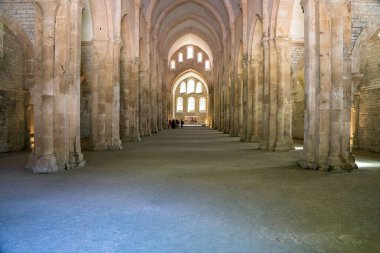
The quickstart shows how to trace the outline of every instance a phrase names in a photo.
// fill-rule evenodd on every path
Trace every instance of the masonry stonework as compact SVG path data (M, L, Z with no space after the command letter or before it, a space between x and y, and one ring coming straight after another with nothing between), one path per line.
M358 148L363 150L372 151L380 153L380 38L375 35L373 39L366 45L361 63L361 72L364 76L359 85L360 94L359 111L358 138Z
M371 23L375 22L380 23L380 1L376 0L352 0L351 4L352 6L352 36L351 40L352 48L355 44L355 43L363 30L368 27Z
M19 22L26 32L30 40L33 42L35 41L35 9L34 5L33 0L2 0L0 3L0 12L5 12L12 17L15 21Z
M21 44L13 34L9 30L5 25L3 39L4 46L3 55L0 59L0 152L6 152L25 149L26 147L27 126L26 125L26 111L28 100L28 93L24 86L24 64L25 56Z

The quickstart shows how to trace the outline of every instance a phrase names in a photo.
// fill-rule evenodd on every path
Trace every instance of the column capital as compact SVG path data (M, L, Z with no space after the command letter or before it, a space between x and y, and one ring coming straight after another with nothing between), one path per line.
M60 4L61 0L34 0L34 3L39 6L42 12L42 15L44 19L51 19L55 20L57 11Z

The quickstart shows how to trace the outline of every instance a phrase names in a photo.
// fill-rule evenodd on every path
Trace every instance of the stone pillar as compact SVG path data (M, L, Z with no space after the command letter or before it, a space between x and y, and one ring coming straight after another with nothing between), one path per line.
M88 68L89 69L88 73L88 82L91 96L89 102L90 106L90 132L91 130L90 139L91 145L89 150L97 150L99 147L99 124L98 120L99 110L99 94L98 90L99 82L98 84L99 76L98 70L99 68L99 56L96 49L94 41L86 45L92 48L92 62Z
M300 163L301 166L305 168L318 169L318 163L317 159L318 149L319 146L317 136L319 128L318 129L319 120L316 100L317 92L317 88L319 85L319 49L318 45L319 41L319 23L317 13L318 8L319 10L319 2L312 0L305 0L303 3L303 7L305 14L305 39L304 43L305 49L305 95L305 104L304 123L305 121L304 130L304 145Z
M242 83L242 97L243 111L242 126L241 141L245 142L250 141L250 134L248 133L252 132L248 130L248 118L251 118L250 112L251 106L249 103L249 97L251 96L250 91L248 80L248 54L244 54L242 61L243 70Z
M292 142L290 134L290 120L291 114L285 110L291 110L290 103L290 85L291 80L290 73L289 50L289 40L286 38L276 38L277 56L278 63L277 65L278 73L277 98L277 122L276 141L274 149L276 151L288 151L294 148ZM288 129L284 128L287 127Z
M123 59L122 63L123 75L123 79L121 80L122 88L122 98L124 101L123 115L124 114L122 125L124 133L123 134L124 141L136 142L140 141L138 111L138 63L131 59Z
M253 60L252 64L252 97L253 95L252 102L252 106L253 110L252 115L252 125L251 142L258 143L262 142L262 127L263 113L262 109L263 103L263 79L262 81L263 76L262 69L263 62Z
M303 4L305 12L305 123L304 148L300 163L302 167L306 168L340 172L353 170L356 166L350 154L349 137L351 98L351 61L349 56L350 46L350 2L337 0L333 5L313 0L304 0Z
M55 42L55 25L56 13L59 5L58 1L52 0L41 1L35 1L41 8L43 15L43 30L42 63L41 92L42 90L41 99L41 108L39 109L41 113L41 129L37 130L41 138L35 140L40 143L35 143L36 146L40 146L35 154L30 157L29 167L36 173L46 173L59 171L58 169L54 152L54 126L53 122L54 100L54 68L55 54L54 50Z
M94 40L94 48L97 60L97 61L94 65L94 72L97 76L97 88L94 95L93 106L97 107L96 111L96 115L93 115L93 126L96 125L96 135L93 139L94 142L92 143L94 151L99 151L107 149L106 138L106 115L107 93L107 68L106 59L108 51L109 45L109 41L101 40Z
M241 131L242 123L241 121L242 117L242 99L241 95L242 77L242 73L236 74L236 72L234 77L233 75L235 87L235 96L234 115L234 125L233 136L237 137L241 135Z
M236 96L235 95L236 91L235 84L235 75L233 71L230 72L229 81L229 99L228 103L229 107L229 135L232 137L236 135L234 135L235 131L234 130L236 122L235 117L235 100Z
M122 143L120 137L120 90L121 92L120 83L120 59L121 37L115 36L113 43L113 76L112 81L113 95L112 118L112 134L110 148L113 149L122 149Z
M270 77L270 48L269 37L265 37L263 38L264 60L264 68L263 93L263 109L262 120L263 124L262 133L262 139L260 145L260 149L264 150L268 150L269 146L269 135L270 129L269 125L270 103L269 99L270 97L270 83L269 85Z
M69 107L72 111L69 111L70 123L70 136L69 157L69 161L70 167L79 167L85 165L84 157L81 151L80 136L80 80L81 58L81 42L82 10L84 6L83 0L71 0L71 62L72 80L70 92L71 97Z

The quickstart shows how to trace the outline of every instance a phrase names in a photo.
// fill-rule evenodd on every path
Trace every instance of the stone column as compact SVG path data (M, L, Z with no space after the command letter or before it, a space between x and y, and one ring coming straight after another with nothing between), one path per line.
M333 5L313 0L303 0L305 15L305 125L304 150L299 164L305 168L333 171L349 171L357 166L350 155L349 138L349 132L351 100L351 61L349 55L350 47L350 24L350 1L336 0Z
M122 63L123 75L123 79L121 80L122 86L122 98L124 101L124 109L123 107L124 118L123 116L124 122L122 123L124 134L123 132L124 141L136 142L140 141L138 117L138 63L131 59L123 59Z
M252 127L251 142L259 143L263 140L261 138L262 134L262 129L261 124L262 126L263 113L262 109L263 103L263 79L262 81L263 73L262 74L263 66L262 68L263 62L253 60L252 64L252 97L253 95L252 102L253 111L252 114Z
M98 71L99 67L99 56L96 49L94 41L86 45L91 47L92 54L90 66L87 66L89 70L88 73L88 82L91 96L89 102L90 106L90 132L91 130L90 137L90 149L95 150L99 147L98 142L99 144L99 124L98 120L99 110L99 95L98 88L99 84L98 79L99 81L99 75Z
M317 157L319 144L317 137L319 120L316 100L317 90L316 90L319 85L319 50L318 46L319 40L319 23L317 13L318 8L319 10L319 2L312 0L305 0L303 3L303 7L305 14L305 39L304 43L305 51L305 103L304 123L305 121L304 130L304 144L303 151L301 156L300 165L305 168L318 169Z
M97 76L97 84L95 98L93 102L98 102L92 106L97 107L96 112L97 112L93 119L93 125L96 125L96 136L97 137L93 138L94 143L92 143L94 151L99 151L107 149L106 138L106 117L107 95L107 58L107 54L109 51L109 40L94 40L94 48L97 60L97 61L94 65L94 72Z
M41 120L40 139L41 143L36 143L36 145L40 146L39 151L41 151L36 154L35 161L29 162L34 173L45 173L58 171L56 160L54 153L54 126L53 122L54 100L54 68L55 54L54 50L55 42L55 25L56 13L59 5L58 1L52 0L35 1L41 8L43 15L43 31L42 64L42 76L41 80L42 102L40 110L41 112Z
M286 126L290 127L290 124L286 124L286 121L290 121L290 114L285 111L286 109L290 110L290 78L289 47L289 40L286 38L276 38L277 56L278 63L277 65L278 73L277 98L277 122L276 141L274 149L276 151L288 151L294 148L289 146L291 140L285 136L285 132L286 133L290 134L290 129L285 129L285 125ZM289 118L285 118L286 115Z
M241 141L245 142L250 141L250 135L248 136L249 131L248 128L248 118L250 118L249 112L251 107L252 106L248 104L250 93L249 94L250 88L249 90L248 75L248 54L244 54L242 61L243 71L243 77L242 75L243 80L242 85L243 87L242 92L243 98L242 96L243 111L242 126Z
M235 104L236 94L235 96L236 91L235 84L235 75L234 71L230 71L229 82L229 104L228 102L229 108L229 134L231 137L235 136L235 131L234 131L236 123L235 116Z
M233 136L235 136L237 137L241 135L241 129L242 125L241 121L242 115L241 116L242 102L241 94L242 78L242 73L237 74L236 71L234 77L235 91L235 96L234 115L234 127Z
M80 85L81 53L81 37L82 15L82 10L84 6L83 0L72 0L71 4L71 60L72 80L70 92L71 92L71 99L69 107L72 111L69 111L70 123L70 136L69 157L69 161L70 167L79 167L85 165L84 157L81 151L80 136Z
M270 103L269 99L270 95L270 89L269 91L270 83L269 85L270 77L270 48L269 37L265 37L263 38L264 60L264 68L263 93L262 91L263 97L263 109L262 120L263 124L262 133L262 139L260 145L260 149L264 150L268 150L269 146L269 132L270 130L269 125Z
M112 80L113 80L112 86L113 90L113 95L112 118L111 149L122 149L122 143L120 137L120 90L121 92L120 85L120 51L122 42L120 37L116 36L113 42L113 76Z

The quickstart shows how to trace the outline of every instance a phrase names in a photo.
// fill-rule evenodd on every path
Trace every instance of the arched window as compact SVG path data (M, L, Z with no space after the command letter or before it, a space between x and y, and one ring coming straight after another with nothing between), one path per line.
M202 52L198 52L197 55L197 62L200 63L203 61L203 56Z
M194 50L193 46L188 46L187 49L187 59L193 59L194 57Z
M176 68L176 64L175 60L172 60L170 63L170 69L173 70Z
M211 67L210 62L210 60L206 60L205 63L205 69L206 71L210 71Z
M178 97L177 100L177 112L182 112L183 110L183 98L182 97Z
M199 108L200 112L205 112L206 110L206 98L202 97L201 97L199 101Z
M196 111L195 110L195 98L193 97L189 97L188 100L188 112Z
M183 54L184 53L180 52L178 54L178 62L183 62Z
M185 81L182 81L180 84L180 91L181 95L182 93L186 93L186 85Z
M202 83L198 81L196 87L196 93L202 93Z
M194 79L189 79L187 83L187 93L194 93L195 91L195 83Z

